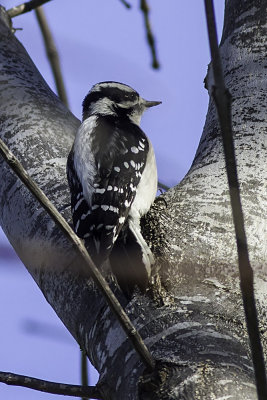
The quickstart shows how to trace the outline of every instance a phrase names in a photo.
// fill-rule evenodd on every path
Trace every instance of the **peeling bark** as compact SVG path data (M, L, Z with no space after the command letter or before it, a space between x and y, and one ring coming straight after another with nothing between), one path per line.
M64 324L88 355L100 374L99 387L105 399L210 399L228 398L247 400L257 400L239 283L236 249L221 140L214 103L211 99L203 133L193 164L182 182L164 195L167 205L157 201L143 222L143 231L157 258L157 267L152 288L145 296L137 292L125 309L157 361L157 370L152 374L146 371L101 295L92 283L75 274L79 259L60 231L0 158L0 222L13 247ZM266 95L267 91L266 64L266 0L227 0L221 51L226 83L233 97L232 114L242 199L251 261L255 274L255 287L263 344L266 353L267 324L266 319L267 289L267 225L266 216L267 194L267 152ZM71 221L68 190L65 169L66 158L79 122L62 104L45 83L22 46L2 19L0 23L0 77L1 81L0 104L1 137L67 220ZM209 70L205 85L211 91L213 79Z

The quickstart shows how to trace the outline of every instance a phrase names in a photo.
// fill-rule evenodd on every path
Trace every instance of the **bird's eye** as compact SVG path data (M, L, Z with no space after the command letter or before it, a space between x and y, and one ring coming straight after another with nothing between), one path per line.
M133 103L136 99L136 95L133 93L125 93L121 94L114 93L112 96L112 100L117 104L121 104L130 102L132 101Z
M133 100L131 101L135 100L136 96L134 93L128 93L130 94L126 94L125 97L126 100Z

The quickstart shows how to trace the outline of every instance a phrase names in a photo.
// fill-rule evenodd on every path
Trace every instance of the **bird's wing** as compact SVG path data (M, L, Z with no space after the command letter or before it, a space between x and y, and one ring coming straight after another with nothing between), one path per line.
M102 263L107 258L127 217L132 203L136 194L136 188L141 178L145 165L149 146L147 138L138 126L111 116L99 117L96 125L86 144L87 148L83 150L90 155L94 154L94 176L87 174L88 180L81 172L79 176L74 168L74 158L78 156L71 151L68 161L68 177L72 195L72 204L73 222L76 233L88 243L93 243ZM86 183L90 188L89 190L85 187ZM71 178L76 174L75 180Z

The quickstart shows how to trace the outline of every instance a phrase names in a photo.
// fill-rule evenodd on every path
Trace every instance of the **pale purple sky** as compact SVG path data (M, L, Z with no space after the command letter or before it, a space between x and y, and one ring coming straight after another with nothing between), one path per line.
M158 72L151 69L151 56L146 43L142 16L138 7L139 1L129 1L133 7L128 11L119 0L63 0L54 0L44 6L60 55L68 95L72 112L80 119L82 100L92 85L99 81L112 80L129 84L148 100L161 100L163 104L146 113L141 126L151 139L155 149L160 180L169 185L177 184L186 173L191 164L203 129L209 96L204 88L203 82L210 59L204 13L204 1L196 0L179 1L175 0L149 2L151 6L151 23L157 42L157 47L161 68ZM8 242L0 228L0 302L2 306L0 312L1 327L0 334L0 370L10 371L45 379L70 383L79 383L79 351L78 346L56 316L23 266L10 249ZM49 85L54 88L53 80L34 13L32 12L13 19L14 27L24 29L17 31L16 36L23 44ZM0 383L0 398L7 400L56 400L64 397L40 393L26 389L5 386ZM219 35L222 28L224 0L215 0L216 13ZM3 0L0 3L7 8L18 5L19 1Z

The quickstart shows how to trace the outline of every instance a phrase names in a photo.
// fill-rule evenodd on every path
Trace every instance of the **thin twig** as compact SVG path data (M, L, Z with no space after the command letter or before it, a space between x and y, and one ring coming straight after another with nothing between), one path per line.
M82 386L84 386L88 387L89 382L88 381L88 371L87 356L85 351L81 349L81 380ZM85 396L84 398L83 396L81 400L86 400Z
M20 375L8 372L4 372L0 371L0 382L9 385L26 387L35 390L48 393L60 395L79 397L89 398L101 400L102 398L100 391L94 386L85 386L66 384L58 383L39 379L27 376Z
M160 68L159 60L158 62L156 49L154 36L152 32L151 26L149 18L149 8L148 4L146 0L140 0L140 8L143 14L145 23L146 33L148 44L150 48L152 56L152 66L155 70Z
M213 4L213 0L205 0L206 14L213 71L215 84L213 95L216 105L221 128L226 166L229 188L233 219L234 223L238 253L238 257L241 289L251 350L258 395L259 400L267 400L267 385L264 359L259 330L257 312L254 295L253 278L253 271L250 264L241 201L236 162L232 129L231 104L231 97L225 85L220 55L218 45L216 27Z
M52 0L31 0L31 1L24 3L8 10L7 11L8 14L10 18L16 17L17 16L30 11Z
M35 13L41 30L45 46L48 59L50 63L54 78L58 95L62 102L68 107L68 101L60 65L59 55L50 29L42 6L35 9Z
M125 0L120 0L120 1L126 8L130 9L132 7L130 3L129 3Z
M158 182L158 188L161 188L165 190L166 191L170 189L168 186L163 183L159 181Z
M86 264L83 268L83 272L86 277L93 279L103 294L126 334L131 341L133 346L143 362L150 371L154 368L154 360L152 356L137 330L135 328L119 302L100 272L94 264L83 243L77 236L65 220L33 180L27 173L21 164L0 138L0 153L15 173L30 191L55 222L55 223L75 246L77 251L79 252Z

